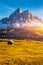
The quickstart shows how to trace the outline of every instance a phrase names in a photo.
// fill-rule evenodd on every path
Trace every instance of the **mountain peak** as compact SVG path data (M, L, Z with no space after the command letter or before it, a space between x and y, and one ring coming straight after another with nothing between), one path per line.
M18 11L19 13L23 13L22 12L21 8L19 8L15 11Z
M32 12L30 11L32 10L27 10L23 12L23 13L27 19L33 19L34 16Z
M17 15L22 13L22 12L21 8L19 8L15 10L9 17L13 17Z
M30 10L26 10L26 11L23 12L25 13L27 12L30 13Z

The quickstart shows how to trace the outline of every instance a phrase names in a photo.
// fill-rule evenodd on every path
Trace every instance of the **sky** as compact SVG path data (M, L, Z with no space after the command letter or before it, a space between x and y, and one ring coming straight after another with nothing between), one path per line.
M0 0L0 19L5 18L3 17L7 17L18 8L21 8L23 10L27 10L28 9L32 11L34 15L38 16L38 17L43 19L43 0Z

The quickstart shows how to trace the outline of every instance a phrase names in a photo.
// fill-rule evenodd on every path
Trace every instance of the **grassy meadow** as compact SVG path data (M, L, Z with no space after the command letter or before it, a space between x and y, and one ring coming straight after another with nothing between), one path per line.
M36 41L30 40L32 41L26 40L15 40L12 45L8 45L7 42L0 42L0 65L43 65L43 41Z

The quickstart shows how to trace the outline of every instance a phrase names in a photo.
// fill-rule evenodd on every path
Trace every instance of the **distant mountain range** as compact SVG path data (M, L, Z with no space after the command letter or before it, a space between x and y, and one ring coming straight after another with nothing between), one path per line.
M3 35L7 38L21 39L28 39L39 40L43 40L43 20L36 16L29 10L23 11L19 8L17 10L12 13L9 17L8 19L7 17L0 20L0 32L1 30L4 31L5 35ZM6 29L6 33L5 31ZM1 34L0 33L0 35L1 35Z

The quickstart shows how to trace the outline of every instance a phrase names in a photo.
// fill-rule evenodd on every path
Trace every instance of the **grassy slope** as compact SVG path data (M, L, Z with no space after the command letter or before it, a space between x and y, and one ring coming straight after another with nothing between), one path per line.
M23 40L25 41L21 40L22 41L17 40L16 42L16 39L12 45L8 45L7 42L0 42L0 65L43 65L43 42L33 41L29 41Z

